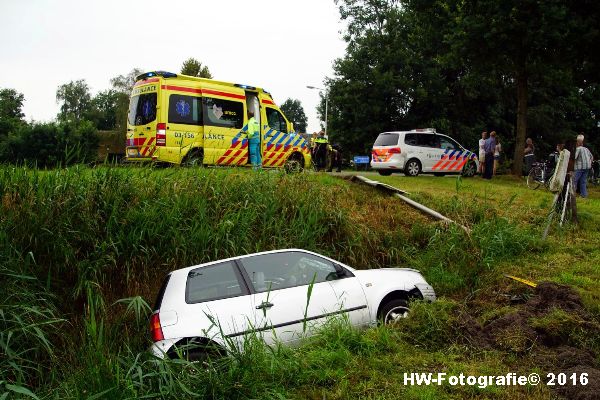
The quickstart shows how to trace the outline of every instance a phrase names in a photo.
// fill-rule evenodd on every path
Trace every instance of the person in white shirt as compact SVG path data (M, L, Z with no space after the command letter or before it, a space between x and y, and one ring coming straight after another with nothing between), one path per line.
M483 131L481 134L481 138L479 141L479 165L478 174L479 172L482 176L483 175L485 166L485 152L484 147L485 141L487 138L487 131Z
M584 139L584 135L581 134L577 136L577 145L574 160L575 186L581 197L585 199L588 195L587 188L587 178L589 171L592 167L593 157L589 149L583 146Z

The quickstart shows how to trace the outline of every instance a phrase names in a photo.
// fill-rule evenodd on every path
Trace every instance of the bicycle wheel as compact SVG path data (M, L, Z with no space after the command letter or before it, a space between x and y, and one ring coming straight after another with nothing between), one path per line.
M533 167L530 171L528 176L527 179L527 187L534 190L539 188L541 184L541 169L537 167Z

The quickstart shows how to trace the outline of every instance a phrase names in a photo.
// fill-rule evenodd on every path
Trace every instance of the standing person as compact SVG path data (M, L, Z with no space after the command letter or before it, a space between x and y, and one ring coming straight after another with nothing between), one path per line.
M487 138L487 131L482 131L481 135L481 139L479 139L479 164L478 173L482 176L483 176L485 164L485 152L484 147L485 141Z
M574 159L574 183L575 187L579 192L581 197L585 199L588 195L587 190L587 179L589 171L592 166L593 157L589 149L583 146L584 139L584 135L581 134L577 136L577 141Z
M535 147L531 138L527 138L526 140L526 144L524 150L524 166L525 170L524 172L524 176L528 176L529 173L535 161L535 157L534 153L535 151Z
M484 179L492 179L494 163L494 155L496 143L495 138L496 135L495 132L492 132L489 138L485 140L484 146L485 158L485 164L483 176Z
M494 151L494 157L493 172L493 176L496 176L496 173L498 165L500 160L500 156L502 151L501 144L497 135L495 131L493 131L490 135L495 137L496 143Z
M324 131L321 131L315 141L316 148L315 149L315 156L317 171L323 168L326 168L327 159L328 143L328 139L324 135Z
M253 165L253 169L258 169L261 167L260 136L260 128L259 124L254 117L254 111L248 111L248 125L247 132L248 146L251 164Z
M342 166L342 148L340 144L339 143L335 143L332 147L332 157L331 164L329 167L328 172L332 172L332 171L334 167L336 168L336 172L341 172Z

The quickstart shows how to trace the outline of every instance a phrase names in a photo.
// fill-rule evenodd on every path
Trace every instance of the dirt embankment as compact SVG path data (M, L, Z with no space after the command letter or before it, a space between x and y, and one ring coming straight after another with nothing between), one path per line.
M517 306L516 310L496 318L482 325L466 314L460 316L460 328L466 341L477 347L507 351L529 357L534 365L549 373L565 373L569 377L575 372L578 377L583 373L588 373L588 384L584 386L568 384L564 386L552 386L558 393L568 399L586 400L600 398L600 366L592 347L597 347L600 336L600 324L585 310L580 297L571 287L548 282L539 284L535 289L533 294L524 304Z

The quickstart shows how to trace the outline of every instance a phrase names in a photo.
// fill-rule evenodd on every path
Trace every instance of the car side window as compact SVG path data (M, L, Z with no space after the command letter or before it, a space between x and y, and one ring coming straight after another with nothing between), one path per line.
M189 272L187 280L185 297L186 303L191 304L232 297L248 294L246 287L242 284L242 280L235 266L232 262L225 262L219 264L198 268Z
M406 134L404 140L405 144L414 146L418 145L417 135L415 134Z
M441 136L439 138L439 147L442 149L456 150L460 148L459 147L457 143L447 137Z
M428 147L433 148L438 147L437 144L436 136L431 134L417 134L416 136L418 145L422 147Z
M263 292L322 282L329 280L337 279L337 275L336 270L333 264L327 260L310 254L299 252L283 252L260 255L244 258L240 260L254 287L257 292Z

